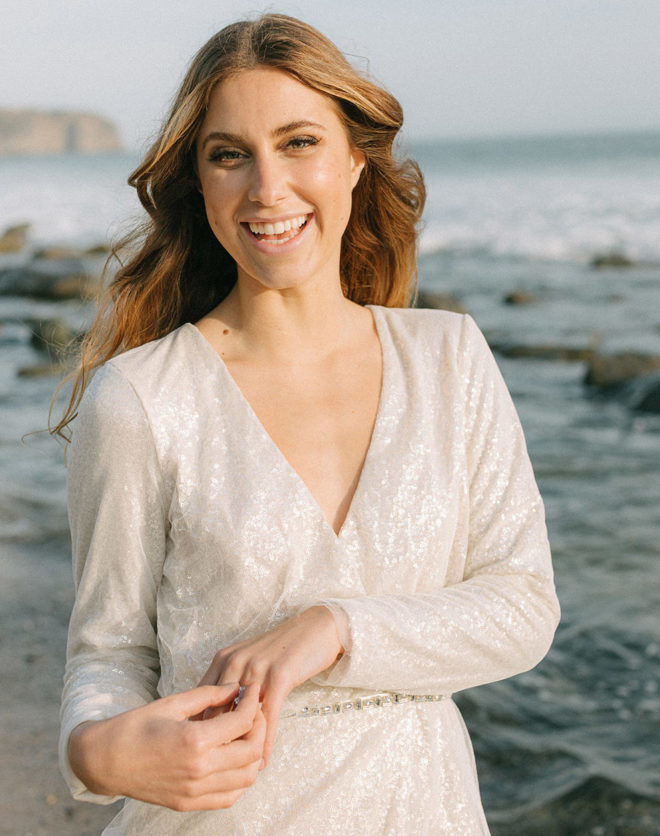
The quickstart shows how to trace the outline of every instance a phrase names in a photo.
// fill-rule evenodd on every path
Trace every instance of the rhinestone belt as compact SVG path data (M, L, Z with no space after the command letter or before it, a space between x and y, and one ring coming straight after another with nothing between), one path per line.
M449 695L417 695L385 692L335 703L308 705L298 710L289 711L281 715L281 719L318 716L332 714L337 714L370 709L378 707L387 707L404 703L418 703L437 702L447 699Z

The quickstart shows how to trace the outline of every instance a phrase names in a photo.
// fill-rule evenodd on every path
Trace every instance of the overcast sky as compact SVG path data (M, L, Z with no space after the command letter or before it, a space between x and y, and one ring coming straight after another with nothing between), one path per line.
M458 137L660 129L660 0L326 0L267 4L236 0L3 0L0 60L0 106L95 110L116 122L128 147L139 147L152 136L193 52L215 31L233 20L266 10L290 13L318 27L394 93L403 103L408 137Z

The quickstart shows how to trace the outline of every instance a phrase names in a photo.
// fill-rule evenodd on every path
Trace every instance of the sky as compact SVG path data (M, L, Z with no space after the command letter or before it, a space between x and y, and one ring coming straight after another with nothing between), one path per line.
M213 33L231 21L273 10L304 19L333 39L358 68L365 69L395 95L404 107L407 138L455 138L651 130L660 130L660 0L327 0L262 4L251 0L3 0L0 60L0 106L92 111L113 120L128 148L141 148L152 138L192 55Z

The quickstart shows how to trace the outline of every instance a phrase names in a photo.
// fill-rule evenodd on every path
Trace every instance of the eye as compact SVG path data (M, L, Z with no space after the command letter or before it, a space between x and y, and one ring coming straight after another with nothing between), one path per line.
M245 158L245 153L237 149L225 148L215 148L210 152L208 157L209 161L217 163L223 163L231 166L231 165L241 161Z
M318 144L319 140L315 137L309 136L297 136L287 140L286 147L295 150L299 150Z

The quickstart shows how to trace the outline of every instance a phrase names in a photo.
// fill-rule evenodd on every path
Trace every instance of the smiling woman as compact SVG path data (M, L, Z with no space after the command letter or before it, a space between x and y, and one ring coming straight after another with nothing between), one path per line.
M558 617L543 512L515 411L483 338L469 317L403 309L414 289L416 232L425 193L416 164L395 159L391 148L403 116L393 97L355 72L332 44L310 27L286 16L270 15L222 29L196 56L158 140L131 178L149 215L131 257L115 276L83 349L70 404L55 432L73 431L67 459L69 503L77 593L70 628L62 712L61 765L75 798L104 803L126 796L125 807L106 832L152 834L487 834L469 739L450 694L534 666L548 648Z
M363 153L351 145L349 135L334 102L280 70L265 67L248 70L227 79L213 91L197 144L196 165L210 227L237 265L240 288L246 281L281 290L312 281L319 292L325 286L335 289L340 271L341 241L351 213L352 193L366 161Z

